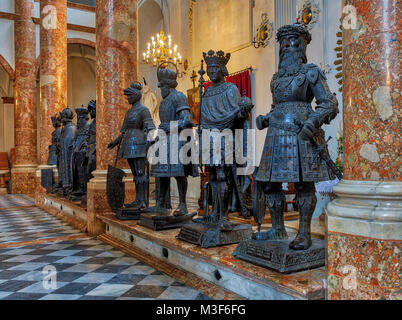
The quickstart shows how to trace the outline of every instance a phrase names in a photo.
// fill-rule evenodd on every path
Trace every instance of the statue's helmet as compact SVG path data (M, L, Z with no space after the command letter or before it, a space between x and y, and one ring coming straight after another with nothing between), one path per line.
M141 83L136 81L137 82L132 83L129 88L124 89L124 94L127 96L134 95L138 98L141 98L142 95L141 90L142 92L142 87Z
M89 110L82 105L83 106L75 108L75 112L76 112L78 118L85 118L87 121L89 118L88 116Z
M231 57L230 53L225 54L222 50L216 52L212 50L211 50L207 53L203 52L203 56L205 61L207 65L207 67L212 66L219 66L222 72L225 77L229 75L228 71L226 66L229 61Z
M284 36L293 35L299 37L304 38L306 45L307 45L311 42L312 38L311 34L303 25L299 24L288 24L290 25L285 25L279 28L277 32L276 38L279 43Z
M61 112L61 117L62 121L72 121L74 117L74 114L71 108L68 107Z
M158 82L161 84L166 84L171 88L175 89L178 85L177 78L177 67L175 72L174 70L168 68L168 64L164 63L163 63L158 67L157 74ZM177 66L172 63L175 67Z

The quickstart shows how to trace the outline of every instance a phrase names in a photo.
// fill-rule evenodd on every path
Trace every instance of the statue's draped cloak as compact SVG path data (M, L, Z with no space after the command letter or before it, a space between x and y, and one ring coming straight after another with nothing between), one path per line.
M232 83L221 83L221 84L207 88L204 94L202 104L200 108L201 116L202 129L212 130L216 129L221 132L226 129L234 130L238 123L238 115L240 110L238 105L241 97L237 87ZM216 151L213 145L213 132L210 136L210 146L204 145L202 143L202 149L203 159L208 158L204 155L209 154L209 165L222 165L226 164L225 157L226 152L233 154L234 161L234 150L225 150L225 138L221 137L221 157L217 156ZM226 163L230 165L234 163Z

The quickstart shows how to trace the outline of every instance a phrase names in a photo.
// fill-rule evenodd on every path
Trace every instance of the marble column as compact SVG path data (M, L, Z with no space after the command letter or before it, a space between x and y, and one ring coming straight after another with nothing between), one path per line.
M37 174L37 192L45 192L40 183L40 169L52 168L55 170L54 166L47 166L48 152L48 147L51 143L51 134L54 129L51 122L51 116L61 111L67 107L67 0L40 0L40 101L40 115L41 119L40 136L40 165Z
M93 178L88 185L87 205L88 217L88 232L94 235L103 232L103 226L96 217L97 213L110 211L106 197L106 177L108 165L114 165L117 150L111 151L107 150L107 144L119 135L124 116L129 107L123 92L137 77L138 58L137 54L138 28L138 0L98 0L96 4L96 48L97 64L96 69L97 95L97 130L96 134L97 144L97 167Z
M37 128L36 105L36 76L35 72L36 54L36 46L35 25L32 19L34 12L34 0L15 0L15 12L18 17L14 23L15 59L14 106L15 150L15 163L12 169L12 176L11 193L18 193L33 194L35 191L35 178L37 166Z
M344 47L343 53L344 73L344 149L345 153L344 180L335 187L336 199L327 206L328 243L328 259L327 263L328 279L327 299L396 299L401 298L401 280L400 276L402 239L402 168L400 164L401 136L400 118L401 114L400 49L402 38L402 5L400 1L388 0L346 0L344 5L352 5L356 10L356 29L344 29L343 37Z

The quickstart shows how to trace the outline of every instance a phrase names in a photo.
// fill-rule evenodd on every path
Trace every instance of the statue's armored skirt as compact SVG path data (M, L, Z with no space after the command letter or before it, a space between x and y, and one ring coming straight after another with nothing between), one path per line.
M274 99L274 103L273 108L269 115L269 124L262 156L256 180L264 182L315 182L333 180L335 176L325 163L316 153L310 141L303 140L299 137L300 125L310 118L315 111L312 109L311 104L313 97L310 90L311 86L318 82L324 83L325 77L312 65L305 65L297 76L283 77L274 76L271 86ZM323 130L319 128L315 133L314 139L317 145L324 145L325 135ZM324 91L320 93L324 97L331 97L331 93L323 83ZM321 101L324 98L319 97Z

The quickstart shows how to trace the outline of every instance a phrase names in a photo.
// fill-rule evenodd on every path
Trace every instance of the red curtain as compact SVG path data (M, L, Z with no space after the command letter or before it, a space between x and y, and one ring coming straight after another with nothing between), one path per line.
M240 92L241 96L246 96L250 98L251 98L251 85L250 72L251 71L247 70L233 75L231 75L225 78L226 82L230 82L236 85ZM205 89L210 86L211 86L211 82L210 81L203 84L205 85Z

